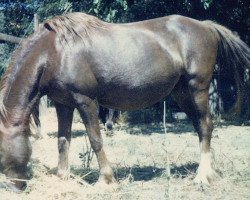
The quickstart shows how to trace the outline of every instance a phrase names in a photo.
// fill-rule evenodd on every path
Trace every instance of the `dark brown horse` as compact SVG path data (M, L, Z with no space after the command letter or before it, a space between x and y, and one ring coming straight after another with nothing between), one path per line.
M125 24L114 24L106 23L94 17L81 13L71 13L63 16L59 16L47 21L40 26L39 30L24 41L13 57L1 85L0 128L1 162L5 175L14 179L16 186L21 187L24 183L20 180L26 177L27 164L31 154L31 146L29 142L29 117L35 103L45 94L54 100L58 118L58 144L59 152L58 175L64 178L68 173L68 154L71 138L71 130L73 110L77 108L86 127L91 145L96 154L100 169L100 181L110 183L115 181L112 169L105 154L99 128L96 103L113 109L126 110L139 109L155 103L172 92L179 105L187 114L192 121L199 137L201 156L200 163L195 181L201 183L208 183L217 177L212 165L210 146L211 135L213 128L208 106L208 91L215 63L226 63L236 75L239 67L249 67L249 59L250 55L248 46L230 31L224 27L210 21L199 21L185 17L174 15L141 22Z

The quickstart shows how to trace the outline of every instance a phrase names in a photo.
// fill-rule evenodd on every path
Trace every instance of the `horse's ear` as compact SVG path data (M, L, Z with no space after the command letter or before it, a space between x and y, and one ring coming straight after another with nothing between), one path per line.
M50 31L54 31L55 32L54 30L49 23L45 22L47 23L44 23L44 27L48 30Z

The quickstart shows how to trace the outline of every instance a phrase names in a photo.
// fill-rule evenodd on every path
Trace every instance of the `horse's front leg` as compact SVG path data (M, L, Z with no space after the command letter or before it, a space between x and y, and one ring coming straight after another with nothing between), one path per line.
M73 114L74 108L71 108L58 103L55 103L56 110L58 119L58 147L59 157L57 174L60 178L64 179L68 179L69 175L68 155L71 138L71 133Z
M95 102L91 99L85 96L81 95L75 95L75 99L77 104L77 108L85 125L88 135L91 146L95 153L96 154L100 170L100 172L99 183L104 182L108 184L114 182L115 182L113 171L106 157L105 153L103 149L103 143L101 135L99 126L99 122L97 112L97 107Z

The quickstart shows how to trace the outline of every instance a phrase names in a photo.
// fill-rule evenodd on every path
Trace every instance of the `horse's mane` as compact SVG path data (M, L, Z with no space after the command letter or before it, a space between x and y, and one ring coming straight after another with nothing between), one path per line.
M24 59L29 53L32 49L32 48L41 36L43 31L47 30L55 32L59 41L61 45L68 44L73 44L79 40L76 39L82 39L84 43L87 41L91 41L91 36L95 31L96 29L101 28L105 28L106 23L93 16L78 12L74 13L69 13L61 16L57 16L44 22L44 23L40 25L38 30L30 36L22 41L20 46L16 49L12 56L8 66L0 82L0 118L5 120L7 111L5 107L4 102L8 94L14 79L21 67Z
M41 32L45 29L39 28L40 29L27 38L23 39L20 44L17 48L12 55L8 66L1 79L0 84L0 119L6 119L6 115L8 111L6 109L5 104L5 100L8 96L13 82L16 76L22 65L22 63L25 58L29 53L31 50L32 52L32 48L36 43L36 42L40 37L42 35Z
M88 41L89 43L91 40L91 36L96 30L100 28L104 29L107 23L98 19L98 18L87 14L78 12L73 12L75 13L69 13L61 16L57 16L49 20L48 20L44 23L44 27L51 31L54 31L57 35L58 40L60 41L61 45L68 44L68 45L73 44L80 38L84 42Z
M18 55L22 52L23 48L23 45L20 45L14 52L10 59L9 64L1 79L0 84L0 115L1 119L5 119L6 117L7 111L4 102L7 94L11 87L11 84L17 71L19 70L20 65L17 64Z

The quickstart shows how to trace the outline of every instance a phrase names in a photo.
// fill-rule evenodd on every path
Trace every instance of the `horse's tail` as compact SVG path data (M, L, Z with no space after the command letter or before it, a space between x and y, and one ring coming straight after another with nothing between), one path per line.
M219 42L217 58L217 62L220 67L232 67L236 83L237 91L237 99L234 106L230 110L225 116L230 118L234 115L240 115L242 108L243 101L244 97L243 95L244 85L244 81L242 75L242 70L248 69L250 74L250 50L246 43L241 40L237 34L231 31L225 27L215 23L211 21L204 21L210 28Z

